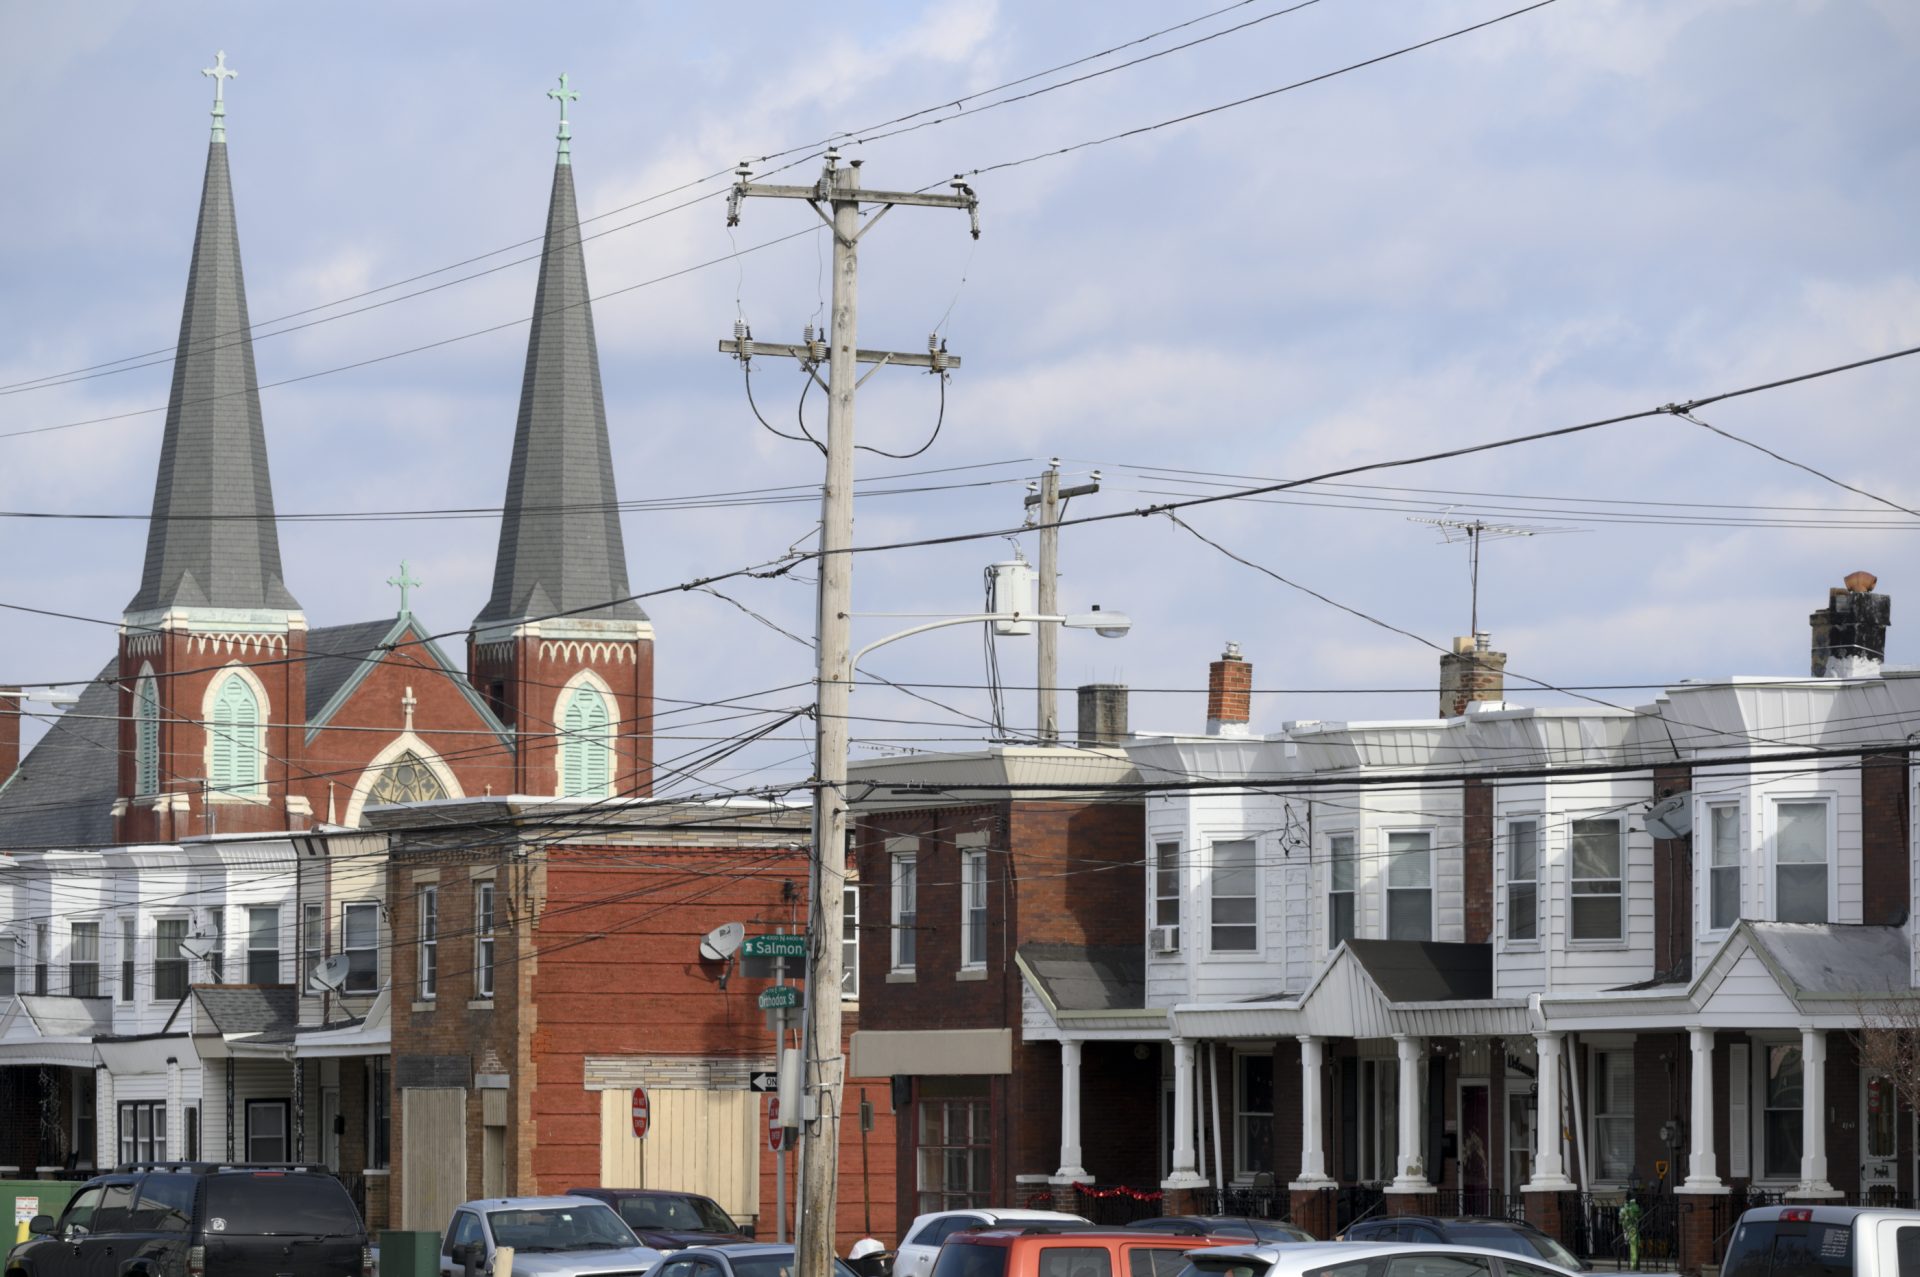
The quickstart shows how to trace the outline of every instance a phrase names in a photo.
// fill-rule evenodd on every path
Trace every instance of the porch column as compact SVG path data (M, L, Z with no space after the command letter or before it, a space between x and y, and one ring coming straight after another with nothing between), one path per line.
M1314 1190L1332 1185L1333 1181L1326 1174L1323 1128L1324 1119L1323 1080L1324 1043L1321 1038L1303 1034L1298 1039L1301 1045L1301 1089L1302 1111L1301 1165L1298 1179L1289 1186L1294 1190Z
M1791 1195L1798 1197L1840 1196L1828 1181L1828 1163L1826 1153L1827 1106L1826 1095L1826 1030L1807 1027L1802 1030L1803 1098L1803 1151L1800 1182Z
M1425 1054L1426 1040L1418 1036L1395 1035L1398 1063L1398 1163L1396 1176L1386 1191L1392 1193L1428 1193L1432 1187L1426 1177L1421 1148L1421 1064Z
M1062 1071L1061 1094L1060 1164L1053 1177L1054 1184L1088 1183L1093 1179L1084 1168L1081 1141L1081 1083L1082 1041L1063 1038L1060 1042Z
M1560 1089L1560 1060L1561 1034L1543 1032L1535 1034L1537 1070L1536 1148L1532 1179L1521 1188L1523 1192L1570 1192L1575 1186L1566 1178L1562 1150L1562 1123Z
M1206 1181L1197 1171L1194 1141L1195 1101L1195 1048L1191 1040L1174 1038L1170 1040L1174 1051L1175 1079L1173 1165L1168 1179L1162 1183L1165 1189L1189 1189L1205 1185Z
M1688 1175L1679 1192L1719 1194L1729 1191L1718 1176L1714 1123L1714 1091L1712 1081L1712 1056L1714 1044L1714 1029L1690 1026L1691 1068L1690 1103L1688 1119L1691 1134Z

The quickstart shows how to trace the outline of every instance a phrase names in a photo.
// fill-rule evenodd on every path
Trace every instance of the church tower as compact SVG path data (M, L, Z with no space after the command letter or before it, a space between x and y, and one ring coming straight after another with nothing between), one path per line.
M288 785L291 771L297 779L305 713L305 617L284 584L231 186L224 126L224 81L233 76L222 53L205 73L215 80L212 132L166 417L142 580L124 612L119 653L121 736L119 788L113 811L117 841L168 840L210 832L255 832L305 826L310 815L308 800Z
M560 101L559 145L505 500L493 590L470 633L469 678L516 738L515 790L522 794L591 800L645 796L651 791L653 626L630 592L570 157L567 105L576 98L563 75L548 96Z

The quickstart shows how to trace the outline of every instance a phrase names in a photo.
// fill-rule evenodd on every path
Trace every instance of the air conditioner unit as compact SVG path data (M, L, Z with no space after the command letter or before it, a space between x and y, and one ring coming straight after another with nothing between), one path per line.
M1150 928L1149 939L1150 948L1157 953L1177 953L1180 947L1179 940L1179 926L1155 926Z

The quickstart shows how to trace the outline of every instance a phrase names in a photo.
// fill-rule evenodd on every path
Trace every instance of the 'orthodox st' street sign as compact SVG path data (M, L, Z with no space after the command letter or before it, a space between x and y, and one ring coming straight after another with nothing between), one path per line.
M799 1002L799 991L797 987L788 985L776 985L763 990L758 995L758 1007L764 1010L796 1007Z

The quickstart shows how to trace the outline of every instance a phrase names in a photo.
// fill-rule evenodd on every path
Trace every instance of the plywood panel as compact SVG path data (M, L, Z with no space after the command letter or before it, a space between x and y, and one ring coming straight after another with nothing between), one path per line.
M709 1195L732 1215L742 1218L759 1215L758 1147L762 1132L758 1097L750 1091L650 1090L651 1121L648 1137L643 1141L632 1135L630 1090L601 1091L601 1184L609 1186L675 1189Z
M403 1133L402 1228L438 1232L445 1229L455 1208L468 1199L466 1155L466 1091L462 1089L432 1089L408 1088L401 1090Z

